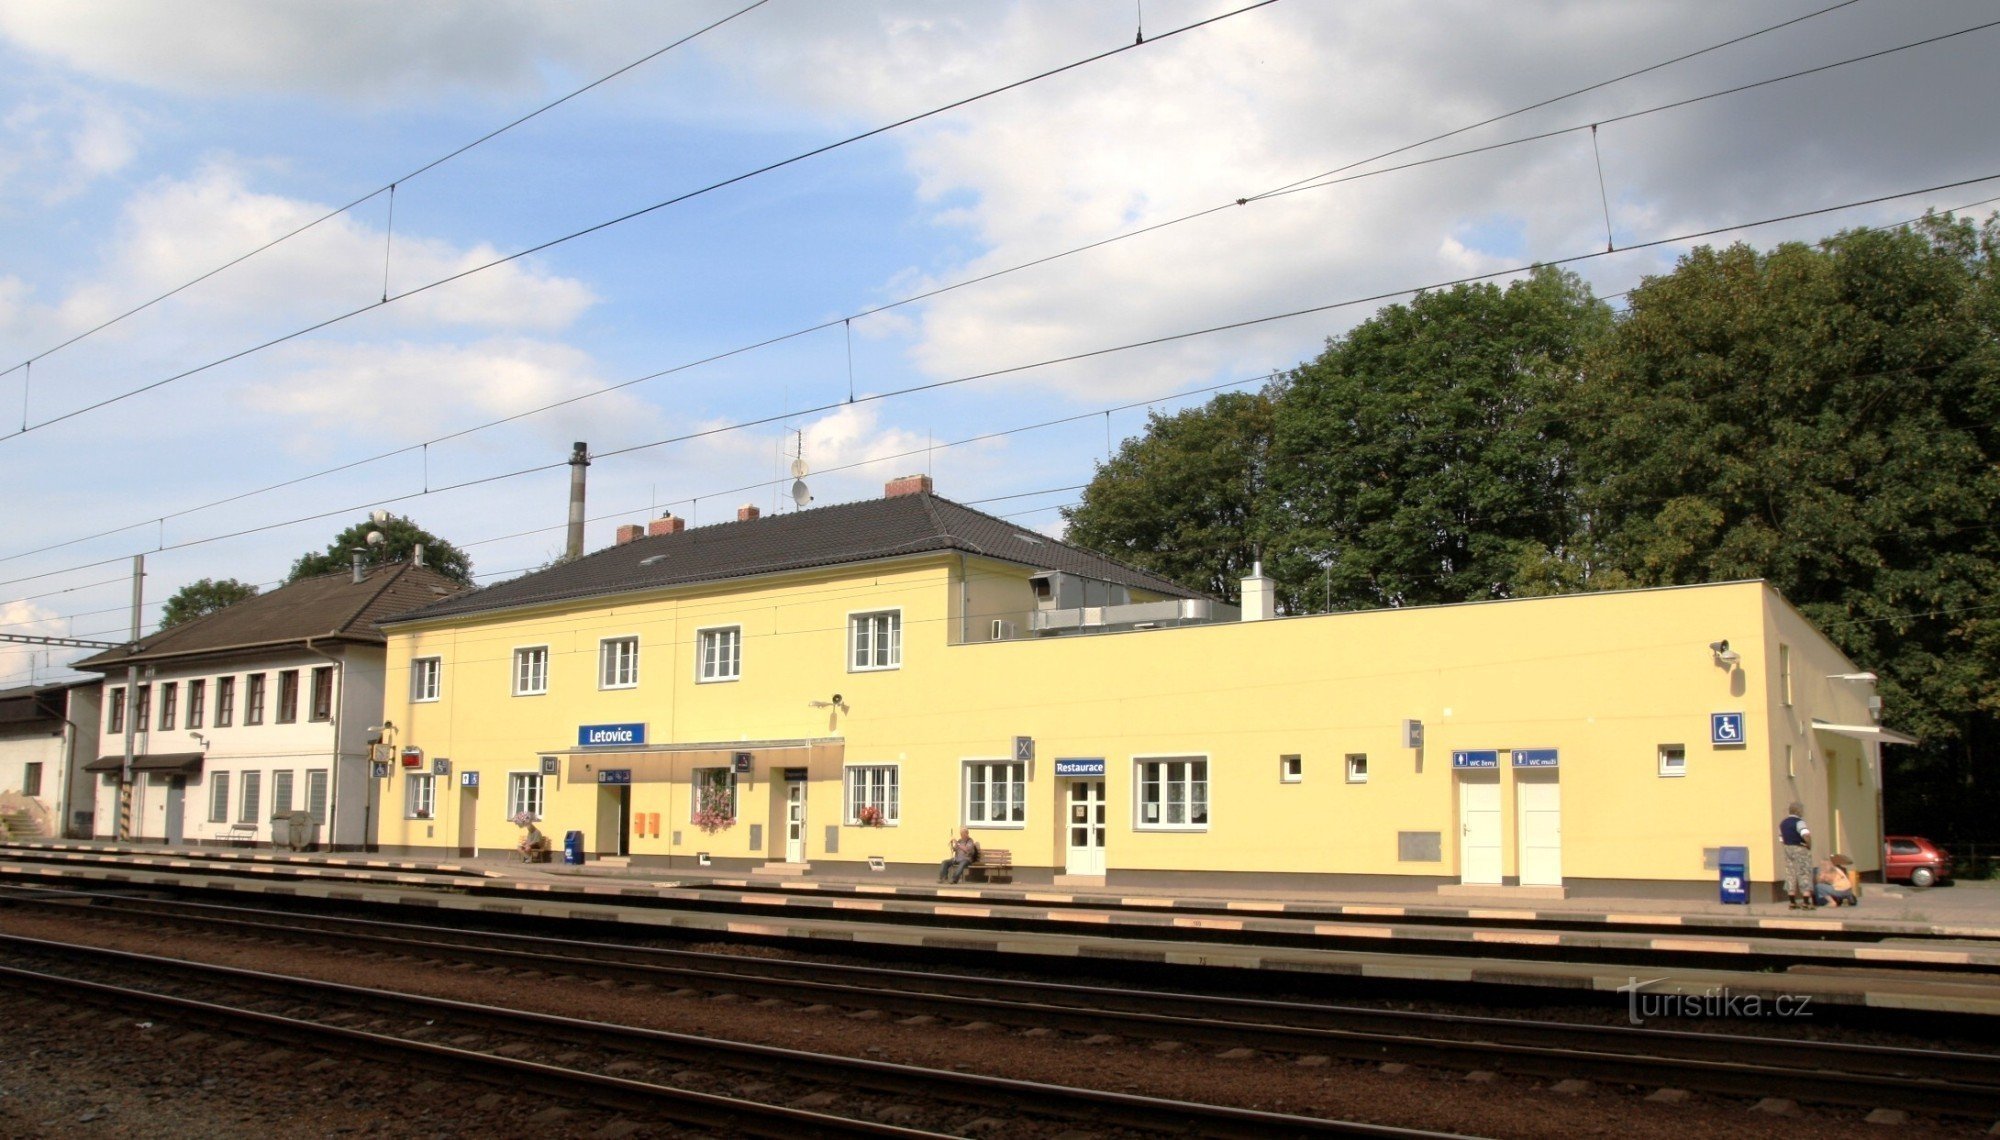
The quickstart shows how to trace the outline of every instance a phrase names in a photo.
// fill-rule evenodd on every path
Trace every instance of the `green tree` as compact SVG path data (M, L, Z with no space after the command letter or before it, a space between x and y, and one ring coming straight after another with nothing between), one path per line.
M1234 602L1255 558L1253 515L1261 493L1274 409L1267 393L1223 393L1204 406L1169 415L1152 413L1144 435L1126 440L1108 462L1099 465L1078 506L1064 509L1069 540L1194 589Z
M406 517L392 515L381 524L365 520L340 532L322 552L302 554L293 564L287 581L349 570L354 551L362 551L364 564L371 567L411 559L416 545L424 546L424 564L461 585L472 586L471 560L463 550L425 530ZM383 535L383 542L370 545L367 536L377 530Z
M184 586L169 598L164 605L160 626L164 630L217 611L230 605L257 595L259 587L230 578L220 579L203 578Z
M1922 749L1891 748L1885 794L1890 826L1988 838L1999 797L1979 768L2000 743L2000 406L2000 292L1994 285L1996 230L1945 216L1893 231L1844 233L1812 246L1793 243L1762 254L1745 246L1699 249L1631 294L1631 310L1594 360L1580 405L1596 436L1583 457L1594 479L1589 512L1604 551L1638 584L1670 584L1760 577L1769 580L1852 657L1879 674L1889 722L1924 738Z
M1466 284L1386 307L1291 374L1277 404L1264 515L1279 580L1294 609L1375 607L1495 598L1573 586L1571 539L1576 528L1573 448L1566 404L1575 390L1585 352L1611 325L1611 313L1575 275L1545 267L1505 287Z

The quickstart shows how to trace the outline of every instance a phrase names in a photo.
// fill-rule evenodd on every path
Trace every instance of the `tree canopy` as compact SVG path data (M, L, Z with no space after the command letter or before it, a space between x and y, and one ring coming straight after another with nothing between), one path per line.
M464 551L422 528L409 518L393 515L380 525L366 519L341 531L323 551L303 554L293 564L287 581L348 570L355 550L362 551L364 564L370 567L409 560L418 544L424 546L424 564L451 580L467 586L472 585L471 559ZM366 536L378 530L384 536L381 544L369 545Z
M257 595L259 587L230 578L220 579L204 578L184 586L166 600L163 609L160 628L164 630L217 611L227 606Z
M1271 430L1272 401L1266 393L1223 393L1204 406L1173 414L1151 413L1144 436L1126 440L1110 461L1099 465L1078 506L1063 510L1071 540L1194 589L1234 602L1255 559L1255 512L1261 495Z

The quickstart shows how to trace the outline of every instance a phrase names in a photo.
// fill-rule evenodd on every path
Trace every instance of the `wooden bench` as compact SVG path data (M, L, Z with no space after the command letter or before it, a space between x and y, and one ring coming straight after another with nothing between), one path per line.
M222 838L235 844L254 846L257 841L256 836L258 825L253 822L239 822L231 825L228 832Z
M1013 863L1012 854L1009 849L992 848L981 846L978 859L966 867L966 875L978 872L987 883L1011 882Z
M551 863L552 848L548 836L537 836L534 842L522 850L522 858L525 863Z

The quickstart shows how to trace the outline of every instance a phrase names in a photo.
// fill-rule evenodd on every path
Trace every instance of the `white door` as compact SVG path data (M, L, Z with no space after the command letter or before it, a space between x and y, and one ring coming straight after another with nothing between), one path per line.
M1069 875L1102 876L1105 872L1105 785L1103 780L1069 780L1067 796L1067 848L1066 871Z
M1498 770L1464 770L1459 773L1460 800L1459 809L1461 830L1460 843L1461 882L1472 884L1499 884L1502 880L1501 844L1501 803Z
M806 792L807 784L802 781L791 781L787 783L786 862L797 863L805 862Z
M1556 770L1516 770L1517 823L1519 880L1522 885L1555 886L1562 883L1560 800L1559 778Z

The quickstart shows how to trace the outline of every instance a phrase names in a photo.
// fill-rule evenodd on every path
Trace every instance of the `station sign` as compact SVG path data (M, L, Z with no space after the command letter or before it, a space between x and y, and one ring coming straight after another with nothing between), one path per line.
M1740 746L1746 744L1744 722L1745 713L1740 712L1711 712L1711 744L1721 746Z
M1454 769L1498 769L1498 750L1461 750L1452 752L1452 765Z
M1512 750L1512 766L1516 768L1558 768L1558 749L1548 748L1517 749Z
M1054 776L1059 777L1103 777L1106 773L1106 761L1102 758L1057 758L1054 763Z
M597 771L597 782L601 785L630 785L632 781L632 769L605 769Z
M579 725L577 743L579 747L632 746L646 744L646 725L642 723L624 723L620 724Z

